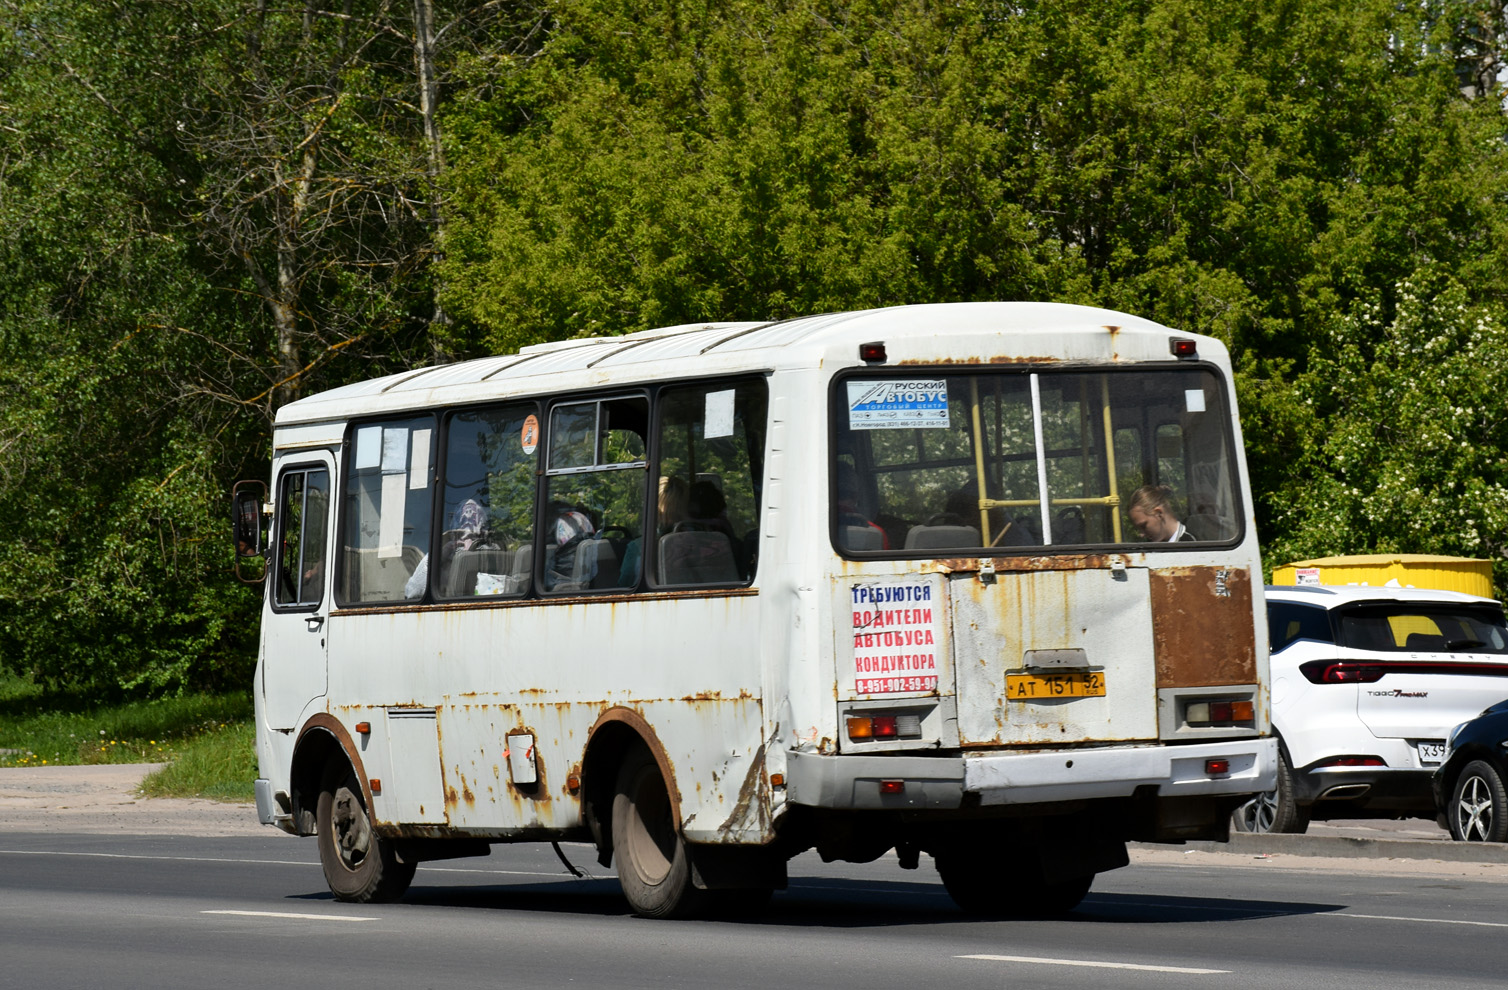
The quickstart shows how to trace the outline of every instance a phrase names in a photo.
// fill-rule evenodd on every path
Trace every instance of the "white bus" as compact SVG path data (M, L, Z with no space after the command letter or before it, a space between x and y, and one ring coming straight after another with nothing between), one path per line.
M773 322L697 325L527 347L519 353L411 371L314 395L279 410L270 483L241 483L234 499L239 553L266 557L266 597L255 691L260 821L316 841L334 895L357 902L401 897L420 861L486 853L493 842L589 841L640 915L683 916L757 903L785 884L787 860L812 848L826 858L866 863L892 851L910 869L927 852L956 903L971 913L1061 913L1081 901L1095 874L1127 863L1126 842L1225 838L1232 808L1275 784L1258 545L1226 350L1219 342L1114 312L1054 304L982 303L903 307Z

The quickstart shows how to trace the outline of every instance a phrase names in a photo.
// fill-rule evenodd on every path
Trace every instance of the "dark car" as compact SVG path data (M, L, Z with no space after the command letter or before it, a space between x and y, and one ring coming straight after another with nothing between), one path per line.
M1477 717L1455 727L1448 738L1445 759L1433 777L1433 792L1440 823L1456 840L1501 842L1508 839L1508 762L1505 748L1508 744L1508 699L1490 707Z

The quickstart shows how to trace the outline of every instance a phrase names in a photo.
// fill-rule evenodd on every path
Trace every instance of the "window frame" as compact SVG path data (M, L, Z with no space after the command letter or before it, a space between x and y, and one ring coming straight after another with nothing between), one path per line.
M851 560L925 560L955 558L997 558L1017 556L1082 555L1086 553L1126 552L1171 553L1229 550L1241 545L1247 537L1245 492L1246 476L1234 428L1235 406L1230 383L1218 365L1202 360L1147 361L1123 366L1066 363L1058 364L1024 363L1005 366L979 364L883 366L858 366L842 369L830 378L827 399L828 436L827 479L829 545L840 558ZM1234 535L1227 540L1178 542L1126 540L1120 543L1050 544L996 547L858 550L845 548L840 540L838 476L838 453L843 432L840 412L846 408L846 383L853 379L991 376L1051 377L1062 375L1132 375L1163 372L1186 372L1195 370L1209 373L1219 390L1219 402L1224 411L1221 426L1231 464ZM1155 436L1158 425L1143 416L1133 425L1112 427L1110 443L1120 429L1133 428L1142 434L1141 451L1147 457L1147 430L1151 427L1153 458L1157 457ZM1041 434L1040 408L1033 412L1034 428ZM1036 464L1045 468L1044 450L1036 449ZM1129 505L1130 492L1123 492L1122 511Z
M430 532L422 552L431 553L435 535L435 502L437 498L437 482L441 475L442 445L444 441L441 431L446 406L420 409L399 409L384 413L351 418L345 422L340 451L339 490L331 496L338 499L339 507L335 515L335 557L331 593L333 606L342 610L388 609L425 604L431 602L429 579L419 597L364 602L345 600L339 592L346 584L345 569L348 557L344 551L344 537L349 520L347 492L354 467L355 436L361 428L404 420L412 420L428 417L431 423L431 455L434 465L434 476L429 487L431 503L429 517Z
M326 462L316 460L293 462L279 468L274 495L276 511L275 520L276 526L272 541L272 552L270 556L268 600L274 613L310 613L319 611L328 596L334 597L333 569L330 565L332 528L338 515L334 510L335 495L328 486L336 474ZM305 481L300 517L301 526L307 531L308 475L322 471L327 477L327 504L325 514L325 564L319 596L312 601L279 602L277 592L282 576L282 549L288 521L282 496L288 479L295 475L304 475ZM300 547L308 546L301 532Z

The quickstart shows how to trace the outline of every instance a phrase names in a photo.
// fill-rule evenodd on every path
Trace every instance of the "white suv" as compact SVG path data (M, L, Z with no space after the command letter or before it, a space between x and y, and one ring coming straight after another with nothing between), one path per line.
M1430 777L1441 762L1449 729L1508 696L1508 630L1501 605L1493 600L1452 592L1365 586L1268 586L1266 590L1271 656L1272 724L1280 739L1277 788L1239 807L1232 820L1237 832L1304 832L1311 819L1382 817L1436 817Z

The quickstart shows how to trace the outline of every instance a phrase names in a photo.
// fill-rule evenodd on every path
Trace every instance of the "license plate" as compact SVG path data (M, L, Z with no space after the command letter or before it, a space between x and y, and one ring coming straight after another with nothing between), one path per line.
M1103 672L1086 672L1043 674L1008 674L1006 678L1007 698L1014 701L1096 696L1106 696L1106 690Z
M1427 741L1418 741L1417 747L1420 766L1439 765L1444 759L1446 745L1444 741L1438 740L1431 740Z

